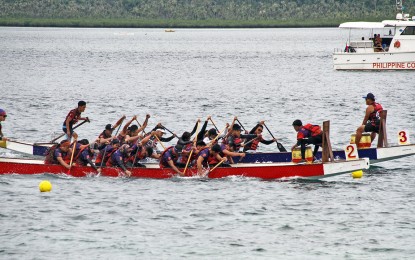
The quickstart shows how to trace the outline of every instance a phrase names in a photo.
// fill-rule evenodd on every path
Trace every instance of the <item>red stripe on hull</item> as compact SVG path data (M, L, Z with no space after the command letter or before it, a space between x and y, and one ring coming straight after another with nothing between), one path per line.
M210 178L221 178L229 176L240 176L267 179L273 179L291 177L308 177L325 175L324 174L323 164L299 165L283 165L274 164L270 165L264 165L240 167L219 167L213 170L208 176ZM14 162L0 162L0 174L10 174L14 173L21 174L39 174L43 173L58 174L67 174L68 170L60 165L50 165ZM169 178L176 175L174 171L168 168L161 169L157 168L134 168L133 170L129 169L132 173L131 177L142 178L154 178L158 179ZM73 166L69 175L75 177L84 177L91 174L96 174L96 171L90 167ZM124 176L123 171L119 168L103 168L101 176L115 177ZM197 169L189 169L186 172L186 177L197 176Z

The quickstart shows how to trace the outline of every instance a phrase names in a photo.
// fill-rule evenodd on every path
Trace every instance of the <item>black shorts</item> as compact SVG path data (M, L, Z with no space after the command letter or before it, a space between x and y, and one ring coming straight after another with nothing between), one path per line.
M375 126L370 123L369 123L365 125L364 132L374 132L379 133L379 126Z

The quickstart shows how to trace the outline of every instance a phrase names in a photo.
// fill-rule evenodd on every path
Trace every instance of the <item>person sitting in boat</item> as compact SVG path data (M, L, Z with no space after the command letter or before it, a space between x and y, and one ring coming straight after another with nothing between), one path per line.
M148 123L148 118L149 120L150 116L148 113L145 120L141 126L140 128L136 125L129 126L133 122L131 121L137 120L137 116L133 116L131 120L126 123L122 130L117 137L120 140L121 144L127 143L131 145L137 141L140 137L138 134L146 128Z
M151 136L150 140L147 142L146 146L148 147L152 147L154 152L153 153L152 158L159 159L160 159L160 155L161 151L160 150L159 151L157 146L158 142L168 142L172 140L174 138L178 136L174 134L171 136L166 138L162 136L166 133L166 132L160 122L152 130L149 134L148 132L147 135L149 135L154 132L155 134Z
M112 154L113 153L120 147L120 141L117 139L113 139L110 144L106 145L105 148L101 149L97 156L96 161L95 160L96 165L101 165L99 166L105 165L108 160Z
M238 124L233 124L231 133L228 137L224 139L223 143L227 145L229 150L232 152L239 152L239 151L242 146L243 139L249 138L252 139L259 137L261 135L253 134L241 134L242 129L240 125Z
M268 140L264 140L262 136L264 121L260 121L249 133L249 134L256 135L256 137L252 137L246 138L243 150L245 152L250 150L255 151L257 150L259 143L264 143L262 144L268 145L273 143L277 141L276 139Z
M112 136L113 131L119 126L123 123L121 122L127 117L124 115L116 122L114 126L110 125L112 124L107 124L105 127L105 128L102 133L98 136L97 141L97 142L99 146L99 150L101 150L107 146L115 137Z
M76 140L78 136L77 134L73 129L73 125L77 123L80 120L84 120L89 121L88 117L83 118L82 116L81 118L81 113L85 111L86 107L86 102L84 101L79 101L78 103L78 107L69 111L63 123L62 128L63 131L66 135L66 139L70 141L73 136Z
M71 144L69 140L62 140L60 143L49 148L47 152L46 151L46 156L44 162L46 164L59 164L63 166L68 170L72 167L69 165L70 161L70 146Z
M79 141L78 141L75 147L74 161L77 165L82 166L87 166L88 164L99 173L101 173L101 169L96 166L92 160L93 160L95 154L94 153L94 148L93 150L94 145L97 145L95 143L90 145L88 140L87 139L83 139Z
M133 145L131 147L132 150L130 156L127 160L126 164L130 167L144 167L146 166L138 162L141 160L143 160L153 155L153 148L151 147L146 146L146 143L150 140L151 136L155 134L156 133L152 132L151 135L148 135L140 141L136 140L138 141Z
M108 167L119 167L127 174L125 175L131 176L131 172L126 168L125 163L130 156L131 151L131 147L127 144L124 144L121 146L113 152L112 151L111 155L106 163L107 168Z
M371 141L372 143L375 138L377 133L379 133L380 119L380 112L384 110L383 109L382 105L376 102L375 103L375 98L374 94L370 93L367 94L367 95L363 97L366 101L367 108L366 109L365 115L363 120L362 125L357 128L356 133L355 142L357 147L360 142L363 132L371 132Z
M172 168L175 172L181 176L183 176L183 173L178 169L176 165L179 154L177 149L173 146L166 148L163 152L160 157L160 168Z
M220 145L216 144L211 147L207 147L205 146L197 155L197 159L196 163L199 175L202 175L203 173L204 168L207 168L213 166L213 168L216 164L224 159L220 154L222 151ZM206 144L203 142L199 142L198 145L201 146Z
M6 120L7 115L5 110L4 109L0 109L0 141L7 141L8 139L3 135L1 122Z
M301 147L301 154L302 160L301 158L300 163L306 162L305 157L306 144L307 145L312 144L316 145L314 147L313 155L315 158L322 141L322 133L321 127L317 125L307 124L303 126L302 121L297 119L292 124L294 128L297 133L297 143L292 146L292 150L299 146Z

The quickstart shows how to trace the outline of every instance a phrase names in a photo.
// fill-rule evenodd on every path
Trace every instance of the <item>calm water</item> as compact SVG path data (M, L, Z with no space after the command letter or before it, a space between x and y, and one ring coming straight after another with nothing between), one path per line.
M160 29L90 29L0 28L0 77L1 107L7 110L9 116L3 124L3 131L7 136L29 141L48 141L54 133L60 133L60 127L67 113L82 99L88 102L85 114L93 121L79 128L78 135L93 141L108 123L113 123L124 114L130 117L136 113L141 121L146 113L151 113L150 126L160 122L178 134L191 130L196 120L211 115L220 129L236 115L249 129L262 119L288 149L296 139L291 124L297 117L305 122L320 123L331 119L332 145L340 150L363 119L365 104L361 96L372 91L388 111L389 143L397 144L397 131L407 129L415 141L415 113L412 108L415 92L413 72L340 72L332 70L331 51L345 44L338 29L189 30L177 30L172 34ZM219 180L184 179L158 180L98 178L73 179L69 177L48 175L28 176L9 175L0 177L0 258L7 259L114 259L201 259L411 259L415 253L415 198L414 157L384 163L366 172L362 179L354 180L348 175L328 179L322 182L287 181L265 181L241 178L231 178ZM53 192L45 194L38 193L38 184L45 178L53 183ZM22 156L1 149L0 156L17 157ZM262 145L261 151L275 151L277 147Z

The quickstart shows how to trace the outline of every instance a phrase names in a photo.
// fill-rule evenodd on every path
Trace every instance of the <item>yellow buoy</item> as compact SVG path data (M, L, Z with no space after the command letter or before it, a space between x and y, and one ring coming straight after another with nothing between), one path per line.
M41 181L39 185L39 190L42 192L50 192L52 188L52 184L49 181L45 180L43 181Z
M352 172L352 177L355 178L361 178L363 175L363 171L361 170L356 171Z

